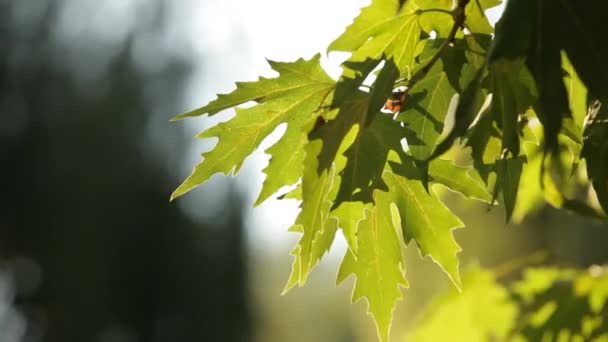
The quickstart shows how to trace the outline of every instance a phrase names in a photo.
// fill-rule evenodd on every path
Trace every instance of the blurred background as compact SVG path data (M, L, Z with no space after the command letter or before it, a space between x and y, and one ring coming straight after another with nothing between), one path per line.
M210 120L197 119L168 123L170 117L203 104L219 93L231 91L236 80L254 80L260 75L272 76L264 58L289 61L321 52L369 0L306 1L174 0L0 0L0 248L0 342L69 341L127 342L154 341L375 341L375 330L362 302L349 305L353 278L335 288L335 274L345 246L341 239L312 275L307 286L280 297L291 266L289 251L299 236L285 232L297 214L297 202L273 200L251 209L264 177L261 171L269 158L258 151L235 178L217 177L176 202L167 201L171 192L190 172L202 152L215 142L194 140L196 132L233 114L227 113ZM542 249L549 252L554 263L583 266L608 261L608 226L545 208L519 225L505 225L502 211L441 191L450 206L468 226L454 234L463 248L462 267L474 262L489 268ZM410 286L398 308L393 330L394 340L403 340L423 306L434 294L451 286L439 269L410 246L407 252ZM322 61L331 75L338 76L340 55Z

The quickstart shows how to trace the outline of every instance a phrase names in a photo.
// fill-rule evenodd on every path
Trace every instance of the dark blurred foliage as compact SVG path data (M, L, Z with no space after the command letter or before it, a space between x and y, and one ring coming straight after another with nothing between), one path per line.
M26 319L25 341L164 341L248 341L250 336L240 198L234 190L228 195L221 222L197 222L186 216L175 203L168 203L169 196L182 176L168 166L178 164L187 146L182 140L185 127L168 123L168 118L180 110L177 101L192 68L187 59L156 51L155 33L165 29L164 14L171 2L139 1L135 22L117 22L103 15L103 6L116 5L124 1L54 1L0 0L0 253L2 262L14 277L16 296L14 305ZM90 27L114 29L100 34L85 30Z

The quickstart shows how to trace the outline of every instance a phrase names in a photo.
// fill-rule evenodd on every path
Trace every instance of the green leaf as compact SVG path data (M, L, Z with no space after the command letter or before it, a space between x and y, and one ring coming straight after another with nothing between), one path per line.
M364 208L369 207L369 205L360 201L348 201L337 204L337 207L330 212L330 217L334 218L338 220L338 224L343 233L343 234L351 252L356 256L358 248L357 241L357 227L360 221L364 219Z
M350 248L355 254L357 249L356 234L356 223L362 219L364 204L373 201L373 189L388 189L381 178L391 150L398 152L402 151L400 141L405 134L406 128L402 127L388 115L377 112L369 126L362 125L361 129L356 130L356 137L354 141L346 139L342 142L342 148L347 147L339 164L344 163L344 168L339 170L340 182L338 193L332 208L332 215L338 219ZM331 130L326 133L331 136Z
M245 98L259 90L251 90L258 87L265 89L261 104L245 109L237 109L237 114L233 119L219 124L199 134L199 138L217 137L219 141L212 150L203 154L203 161L196 166L192 174L172 194L172 199L180 196L206 181L214 174L220 172L226 174L232 170L237 173L246 157L256 150L261 142L282 123L288 123L284 136L268 151L273 153L270 164L286 160L280 154L291 153L294 142L301 141L303 128L317 115L316 111L333 89L334 83L319 66L319 54L309 61L299 60L293 63L282 63L270 62L274 69L280 73L279 77L272 80L261 79L257 86L253 83L243 84L231 94L220 97L201 110L211 113L243 102ZM298 180L292 172L283 175L279 174L280 179L267 185L268 189L261 190L266 193L277 190L279 185L289 185Z
M475 118L483 114L484 113L478 113L479 105L482 100L483 93L480 91L484 70L479 68L474 77L467 86L460 97L454 116L454 125L452 129L444 139L439 142L431 154L427 159L431 160L439 156L448 151L457 139L465 134Z
M503 287L495 278L492 272L482 270L477 267L473 267L465 272L463 279L463 292L452 290L433 298L431 304L426 308L421 320L413 329L410 340L420 342L453 341L507 341L510 333L515 326L518 313L518 308L516 304L511 298L507 288Z
M523 0L508 0L504 12L500 19L496 24L495 39L490 54L490 60L494 60L503 58L508 59L518 59L527 56L533 38L531 34L534 30L537 13L537 1Z
M608 1L577 1L569 0L556 3L550 1L545 5L556 18L553 22L552 38L559 41L561 45L566 51L569 59L576 70L578 75L592 95L599 98L608 98L608 51L608 47L606 43L606 22L605 13L608 13ZM559 6L559 10L554 8ZM564 31L564 27L569 28Z
M267 167L262 171L267 175L265 179L260 193L254 205L255 206L260 204L279 190L283 186L295 184L301 178L304 166L305 152L305 147L308 142L307 133L310 129L318 116L314 116L309 122L302 126L301 130L295 134L284 135L280 142L265 150L266 153L272 156ZM321 115L324 113L320 112L316 115ZM284 166L289 165L289 167Z
M566 73L563 78L567 90L570 107L574 120L579 132L582 132L583 122L587 112L587 89L578 76L577 72L572 65L566 54L562 51L561 55L562 59L562 67ZM578 141L581 141L580 136Z
M511 220L516 223L521 223L526 216L539 210L545 203L543 190L541 184L541 165L544 155L539 151L540 147L536 144L528 142L524 142L523 149L527 157L527 162L523 165L517 193L518 198L513 209Z
M388 159L390 150L398 152L402 151L401 142L404 129L387 115L377 113L375 118L370 125L359 130L358 136L345 153L347 159L345 168L341 173L341 185L336 200L337 204L347 201L360 201L366 203L372 201L372 194L374 189L388 190L382 179L382 174Z
M365 218L358 224L358 248L356 258L350 249L345 256L338 273L337 282L341 282L351 274L355 274L357 278L352 297L353 303L364 296L368 302L368 311L373 317L376 323L378 334L381 341L388 342L393 311L396 301L401 298L400 286L409 287L408 283L405 278L405 265L402 254L402 248L398 230L393 224L390 197L385 193L377 190L374 191L375 207L365 209Z
M374 68L373 62L378 63L381 59L392 60L401 74L413 68L416 56L419 52L418 44L420 40L420 27L418 23L418 16L415 11L415 6L408 2L398 15L394 15L398 6L396 1L379 0L374 2L368 7L362 11L360 16L356 18L353 24L335 41L330 45L329 50L353 51L352 55L344 65L344 71L337 88L343 88L340 83L345 82L352 83L352 79L365 79ZM343 92L337 92L335 103L339 103L343 96ZM353 68L353 64L363 64ZM344 88L352 88L352 85Z
M516 158L500 159L496 161L496 170L498 179L497 182L497 186L502 190L503 204L505 205L506 215L506 222L510 221L517 198L520 178L522 171L523 165L526 159L523 155Z
M530 70L536 82L538 90L538 108L535 108L539 119L543 125L545 142L544 151L556 153L558 147L558 136L562 126L562 118L571 117L566 89L562 79L561 56L560 52L563 46L562 37L556 33L556 29L561 31L563 16L561 6L545 0L539 0L536 8L535 27L531 36L531 45L528 53L527 62Z
M458 192L467 197L484 201L488 203L492 202L492 196L483 184L483 181L478 172L471 168L462 167L455 165L452 161L440 159L435 159L430 163L429 170L431 181L441 184L454 191Z
M398 120L405 122L412 131L416 132L416 136L423 144L410 144L410 150L412 155L419 160L426 160L430 155L441 134L451 99L456 93L455 86L450 82L448 72L459 70L459 63L464 62L464 58L459 60L457 53L452 54L448 54L438 60L429 71L425 78L415 84L409 91L406 103L398 117ZM432 45L427 50L436 50L438 46L442 42L437 41Z
M308 142L306 133L302 131L300 134L294 134L287 137L282 144L276 144L267 149L265 152L273 156L268 166L262 171L267 175L260 193L254 205L255 206L259 205L279 190L282 186L295 184L301 176L305 157L304 148ZM290 146L292 153L284 153L285 146ZM291 166L286 169L285 165Z
M485 14L486 10L493 7L497 6L502 2L499 0L470 0L465 9L465 25L471 33L490 34L494 33L494 29L489 22Z
M433 31L437 33L437 38L446 38L449 34L453 25L453 19L451 13L448 12L452 10L454 1L450 0L414 0L416 4L422 12L419 16L419 23L423 31L429 34Z
M457 253L461 250L452 235L452 230L459 227L463 227L463 223L432 193L427 193L420 180L421 176L419 171L412 162L401 165L393 164L394 173L390 171L385 171L383 177L389 188L388 197L397 207L402 225L403 234L405 243L414 240L418 246L422 256L429 256L440 265L456 286L460 288L461 284L458 269L458 262Z
M608 295L608 277L604 269L598 266L594 266L595 270L591 272L568 269L544 268L526 270L524 279L513 286L514 292L524 300L527 319L523 321L521 332L528 340L533 341L547 340L552 336L561 336L565 334L578 337L580 341L592 341L592 336L596 337L608 330L608 325L605 319L608 311L603 305ZM588 320L594 320L596 324L587 325Z
M302 198L301 211L294 225L289 231L300 232L302 236L291 254L295 257L291 274L284 291L284 293L296 285L302 286L306 281L309 273L331 246L337 227L337 220L329 217L329 213L332 201L335 194L335 180L336 166L334 165L318 174L316 165L318 161L317 156L320 150L322 142L317 140L309 142L306 148L306 156L305 163L308 167L304 168L304 173L302 179Z
M393 20L399 6L397 0L374 0L369 6L362 9L360 15L356 17L352 24L348 26L344 33L329 45L328 51L354 51L362 45L372 36L373 36L383 29L389 23Z
M413 68L417 50L417 46L420 39L420 28L417 21L418 16L411 13L407 13L396 17L384 27L383 31L365 42L360 48L353 52L350 61L362 61L368 58L378 59L383 56L388 59L392 59L399 70L403 72L409 68Z
M349 133L354 129L359 129L364 124L370 99L369 94L358 90L351 94L347 101L343 102L335 118L329 121L318 130L310 135L310 140L319 139L323 141L321 152L319 154L318 170L319 172L330 167L336 158L339 148Z
M370 102L367 113L366 126L373 120L375 115L382 109L386 101L391 95L394 88L394 84L399 76L399 70L392 60L385 60L384 65L377 78L370 94Z
M219 112L239 105L251 101L259 102L271 100L278 97L289 96L293 92L304 88L317 87L321 84L329 85L335 82L320 67L319 61L320 55L316 54L309 62L301 59L293 63L279 62L268 60L268 62L273 69L279 73L279 77L271 79L260 77L258 81L250 82L236 82L237 89L229 94L219 94L217 99L204 106L187 113L174 117L172 121L179 120L187 117L198 116L205 114L213 115Z
M581 157L586 159L588 176L592 183L598 198L600 204L606 213L608 213L608 138L608 110L607 101L593 100L590 104L590 108L583 134L584 143L583 148L581 153Z
M492 100L491 111L495 118L500 121L502 130L502 148L511 152L513 156L518 156L520 149L520 142L518 124L518 115L525 113L528 108L534 103L534 95L535 91L533 82L523 62L523 59L515 60L499 59L491 62L489 67L490 73Z

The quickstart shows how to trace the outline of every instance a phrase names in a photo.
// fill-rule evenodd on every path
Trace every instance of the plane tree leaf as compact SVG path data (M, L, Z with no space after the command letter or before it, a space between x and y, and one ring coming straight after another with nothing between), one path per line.
M441 159L434 159L429 166L429 173L431 182L439 183L451 190L458 192L467 197L483 201L488 203L492 201L492 196L484 184L483 180L477 171L473 168L457 166L452 161Z
M592 183L600 203L604 211L608 213L608 117L608 108L606 101L602 101L595 99L590 104L589 116L587 118L584 131L584 143L581 155L587 161L587 173Z
M393 224L390 195L377 189L374 193L376 205L372 208L365 208L365 218L358 223L358 238L359 242L356 256L349 250L343 260L338 273L337 281L341 282L351 274L357 275L352 298L353 302L365 297L368 303L368 310L375 320L380 340L384 342L388 341L392 315L396 301L401 298L400 286L409 286L405 276L405 263L403 258L401 241L399 237L400 231Z
M302 235L298 243L291 253L295 257L291 275L286 286L285 291L296 285L302 285L306 282L309 272L329 249L337 228L337 221L329 217L332 201L335 196L336 166L332 165L329 169L323 170L319 175L315 167L305 167L302 179L302 198L301 211L290 231L302 233ZM321 141L313 141L306 146L306 165L312 166L318 162L317 158L321 145Z
M372 2L370 5L362 9L360 14L355 19L351 25L346 28L345 32L331 43L328 48L328 51L353 51L357 49L361 46L372 36L383 30L392 20L397 13L399 6L397 0L378 0Z
M287 123L286 133L269 152L274 153L269 163L275 163L278 155L292 150L293 142L301 141L303 127L315 116L317 111L334 87L334 82L319 65L319 54L309 61L299 60L293 63L284 63L270 62L271 66L281 74L274 81L263 79L257 84L251 83L242 84L232 93L221 97L201 109L201 113L206 112L211 114L223 109L249 101L256 100L262 103L255 106L243 109L237 109L237 115L232 119L212 127L199 134L198 138L209 138L216 137L220 140L212 150L203 154L203 161L196 166L192 174L172 193L172 199L180 196L206 181L214 174L220 172L226 174L232 170L238 172L245 158L256 150L262 140L283 123ZM283 178L280 182L268 183L278 191L277 184L289 185L298 180L288 173L271 175ZM294 165L298 165L301 157L296 161Z
M479 34L490 34L494 32L494 29L490 23L486 15L485 16L485 11L491 8L498 6L502 1L500 0L470 0L465 9L465 17L466 15L465 25L471 32Z
M402 227L404 240L407 244L413 240L418 247L422 256L429 256L440 265L456 286L461 287L460 278L458 270L458 263L457 254L461 249L454 239L452 229L465 226L433 193L427 192L422 184L420 171L415 167L415 163L392 164L394 171L385 171L383 177L390 189L388 195L390 199L397 207Z
M457 63L464 62L464 58L459 62L455 52L451 51L451 55L437 61L424 79L417 83L409 90L406 104L399 115L398 120L405 122L408 127L416 133L416 137L423 143L409 146L411 153L417 160L425 160L430 156L442 132L445 118L447 114L451 99L454 95L458 86L451 83L447 72L444 70L448 68L458 69ZM437 47L428 46L427 51L436 51ZM434 45L441 44L440 42L434 42ZM433 52L431 52L423 53L428 54Z

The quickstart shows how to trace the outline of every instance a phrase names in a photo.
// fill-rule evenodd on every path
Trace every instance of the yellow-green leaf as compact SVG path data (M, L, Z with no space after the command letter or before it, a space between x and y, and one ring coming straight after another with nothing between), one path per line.
M390 199L385 192L374 190L375 207L365 209L365 218L359 223L357 232L358 238L358 248L356 257L349 249L341 265L337 278L338 284L351 274L355 274L357 278L352 298L353 302L365 297L368 303L368 312L374 317L381 342L388 342L390 328L395 302L401 298L400 286L408 286L405 276L405 265L402 254L402 248L399 230L393 224Z

